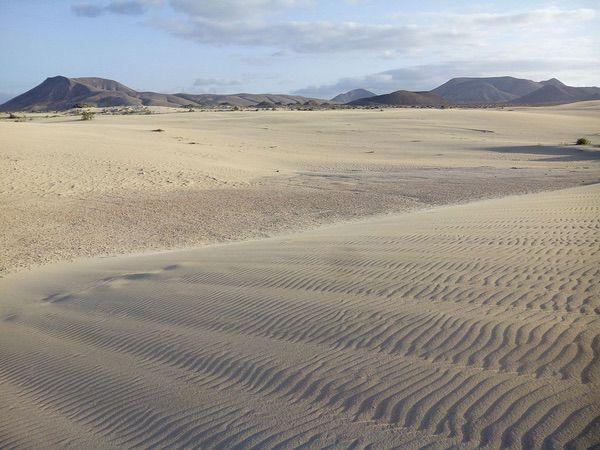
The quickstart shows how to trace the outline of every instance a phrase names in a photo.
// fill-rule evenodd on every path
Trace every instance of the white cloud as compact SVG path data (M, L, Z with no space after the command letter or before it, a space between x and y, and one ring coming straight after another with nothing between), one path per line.
M538 9L500 13L487 13L465 14L441 13L428 13L424 15L448 26L495 27L536 26L551 23L562 23L574 21L586 21L598 17L598 11L590 8L569 9L562 9L555 7L550 7Z
M238 20L252 18L259 16L272 14L290 8L306 6L314 3L313 0L171 0L171 5L175 10L189 15L196 18L206 18L220 20Z
M229 21L215 21L202 18L192 18L186 21L172 21L161 25L173 34L202 44L235 45L276 48L284 51L289 50L299 53L322 53L394 49L394 53L409 52L427 45L433 41L449 44L459 44L467 37L460 32L410 26L379 25L363 24L352 22L341 23L327 22L286 22L272 23Z
M114 0L109 3L106 7L106 11L116 14L135 15L139 15L144 14L147 10L150 2L146 1L134 0Z
M113 0L103 5L99 5L88 2L78 3L73 4L71 7L72 12L76 15L86 17L97 17L106 13L125 15L141 15L147 12L150 7L161 3L161 0Z
M197 78L194 82L194 86L202 88L220 86L236 86L241 84L240 80L236 80L217 78L213 78L206 77L202 78Z
M71 6L71 10L75 15L83 17L95 17L99 16L104 13L104 8L100 6L89 3L78 3Z
M325 20L313 21L284 20L278 13L287 12L317 4L317 0L169 0L168 4L174 14L167 18L154 17L151 23L179 37L205 45L260 47L270 49L275 55L341 53L371 51L376 53L373 57L381 59L396 59L408 55L432 56L440 60L467 55L479 58L492 51L502 52L511 47L523 53L524 49L557 47L564 51L564 37L559 34L569 31L569 41L576 39L587 48L596 48L598 44L585 43L581 33L571 33L581 24L597 18L600 14L592 8L562 9L555 7L497 13L460 14L441 12L416 14L417 19L427 18L422 24L399 23L391 17L388 23L373 23ZM92 17L107 13L140 15L162 0L113 0L101 7L91 3L77 3L71 7L75 14ZM353 7L346 0L340 6ZM520 28L517 34L514 28Z
M220 46L245 47L252 50L243 65L257 65L257 57L268 54L273 56L260 64L276 67L299 55L315 64L314 72L331 56L341 62L339 71L351 69L356 74L356 66L362 64L381 64L385 61L400 61L406 66L402 69L354 78L343 78L333 84L306 88L299 92L328 95L359 86L382 92L398 89L428 89L457 74L472 75L503 74L537 76L545 71L551 76L565 74L574 81L595 79L589 72L598 68L600 47L598 28L599 10L590 8L566 8L550 7L515 11L459 14L446 12L424 13L413 12L410 16L389 16L387 22L327 20L293 20L289 18L311 17L297 12L313 5L318 12L318 0L163 0L171 12L165 16L151 15L146 24L160 28L175 36L209 47ZM90 3L80 3L73 6L73 11L78 15L95 16L107 13L128 14L141 14L161 0L113 0L100 7ZM228 86L217 79L203 79L205 87ZM353 3L364 0L337 0L339 8L352 8ZM306 65L306 72L313 69Z
M393 59L408 54L420 54L428 51L440 56L456 55L474 49L496 44L495 39L501 39L515 44L519 36L515 34L515 27L522 27L521 33L539 33L534 42L551 41L554 37L541 32L541 26L546 30L565 25L587 21L598 17L598 11L591 9L560 9L554 7L515 12L468 14L434 13L421 14L428 19L424 24L418 25L391 22L386 24L331 21L297 21L273 19L270 14L310 4L310 0L223 0L216 2L185 0L171 0L171 4L180 14L168 21L163 22L159 25L174 35L206 45L235 45L273 48L276 54L297 53L336 53L358 51L375 51L384 59Z

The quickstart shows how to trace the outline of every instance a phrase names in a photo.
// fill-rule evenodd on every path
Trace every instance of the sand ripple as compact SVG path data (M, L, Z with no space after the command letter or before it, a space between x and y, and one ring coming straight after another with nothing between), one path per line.
M1 281L7 295L0 307L0 396L5 410L0 416L0 447L209 448L587 448L600 444L600 285L600 185L422 211L268 240L146 256L114 258L11 275Z

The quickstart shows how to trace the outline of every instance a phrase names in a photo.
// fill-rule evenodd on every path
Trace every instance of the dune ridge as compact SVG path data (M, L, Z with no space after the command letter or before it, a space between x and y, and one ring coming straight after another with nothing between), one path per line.
M6 299L0 305L0 397L7 399L10 413L0 416L0 447L47 447L160 448L519 448L588 448L599 443L600 405L600 286L600 184L439 208L318 229L297 235L161 254L91 260L12 274L0 281Z

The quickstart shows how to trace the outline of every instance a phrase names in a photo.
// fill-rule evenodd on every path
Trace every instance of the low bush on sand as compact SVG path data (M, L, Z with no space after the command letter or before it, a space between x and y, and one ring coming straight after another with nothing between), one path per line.
M591 142L588 139L584 138L580 138L576 140L576 145L590 145Z
M85 121L94 119L95 113L91 111L83 111L81 115L81 119Z

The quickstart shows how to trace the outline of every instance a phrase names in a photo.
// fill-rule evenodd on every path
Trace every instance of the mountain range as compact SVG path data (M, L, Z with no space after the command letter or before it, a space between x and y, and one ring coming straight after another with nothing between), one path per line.
M39 85L1 105L0 111L34 111L63 110L84 105L98 107L133 106L206 107L225 105L244 107L266 107L282 105L300 105L317 106L326 102L322 100L293 95L255 94L242 93L229 95L211 94L164 94L152 92L138 92L116 81L100 78L71 78L56 76L47 79ZM554 78L541 82L505 76L481 78L454 78L431 91L415 92L401 90L381 95L362 89L355 89L334 97L330 102L355 106L432 106L436 107L448 105L541 105L567 103L579 101L600 99L600 87L576 87L568 86Z
M505 77L471 78L454 78L435 89L431 90L453 104L495 104L536 105L566 103L587 100L595 100L600 99L600 87L574 87L568 86L554 78L545 81L537 82L530 80L505 76Z
M68 78L63 76L49 77L38 86L0 105L0 111L34 111L63 110L82 105L97 107L131 106L133 107L150 106L185 107L199 107L216 106L225 104L233 106L246 107L273 105L302 105L307 102L321 104L322 100L312 99L300 96L288 95L258 94L247 94L243 93L231 95L207 94L164 94L152 92L139 92L113 80L92 77L82 78Z

